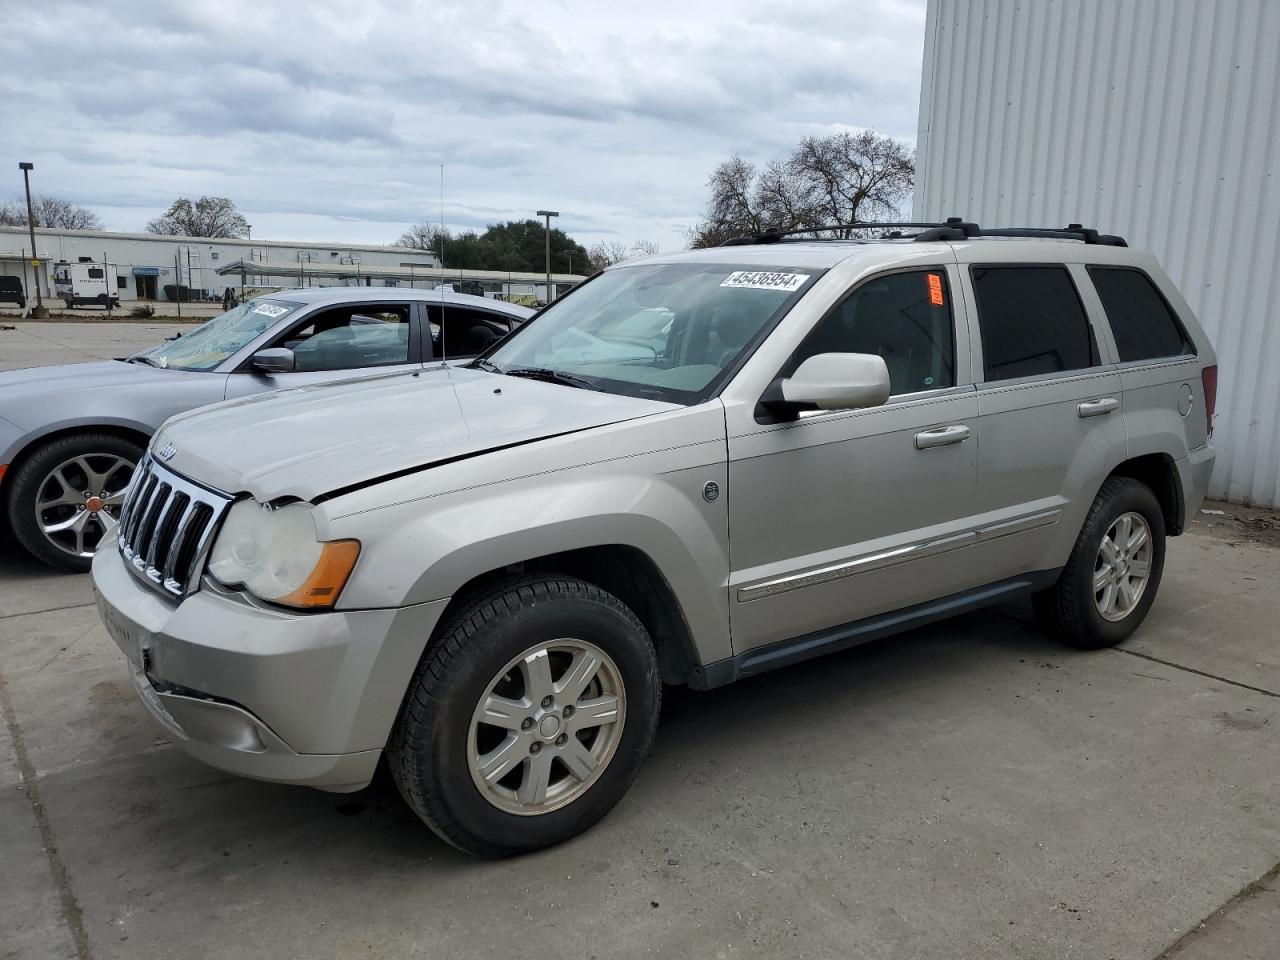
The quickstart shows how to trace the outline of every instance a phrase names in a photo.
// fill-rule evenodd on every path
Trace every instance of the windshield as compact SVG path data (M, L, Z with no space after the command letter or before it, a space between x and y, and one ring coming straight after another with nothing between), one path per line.
M254 299L215 318L176 339L136 356L157 367L197 371L210 371L302 305L278 300Z
M778 268L748 268L733 265L684 262L611 269L550 306L485 359L502 373L537 372L549 380L551 372L579 379L581 385L604 391L690 404L713 395L742 355L746 354L821 273L820 269Z

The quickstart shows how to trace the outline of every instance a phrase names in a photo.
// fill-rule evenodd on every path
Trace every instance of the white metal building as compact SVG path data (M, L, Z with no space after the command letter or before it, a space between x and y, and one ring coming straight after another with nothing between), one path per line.
M115 268L115 283L122 301L173 299L164 289L182 285L217 298L226 286L239 287L239 276L219 276L219 269L230 262L245 261L253 273L248 282L261 286L297 286L308 268L325 274L324 283L385 283L387 279L377 276L381 267L409 273L411 267L426 270L438 267L438 259L428 252L398 247L196 238L110 232L37 228L35 232L42 295L52 301L52 266L60 261L106 263ZM29 233L27 227L0 227L0 274L23 276L23 288L31 300L34 296ZM269 274L267 264L278 265L282 273Z
M1053 226L1077 222L1126 237L1130 244L1156 253L1215 341L1220 367L1215 440L1219 454L1210 494L1241 502L1280 507L1280 202L1280 2L1276 0L929 0L920 109L914 218L932 220L954 215L992 226Z

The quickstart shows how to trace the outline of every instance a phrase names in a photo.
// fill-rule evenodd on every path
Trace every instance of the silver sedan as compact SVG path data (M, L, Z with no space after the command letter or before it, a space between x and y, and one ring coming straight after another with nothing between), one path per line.
M0 372L0 499L16 540L33 556L53 566L76 571L87 571L95 544L118 515L124 492L151 434L169 417L193 408L250 394L476 356L533 314L528 309L500 301L439 290L322 287L287 291L247 302L183 336L124 359Z

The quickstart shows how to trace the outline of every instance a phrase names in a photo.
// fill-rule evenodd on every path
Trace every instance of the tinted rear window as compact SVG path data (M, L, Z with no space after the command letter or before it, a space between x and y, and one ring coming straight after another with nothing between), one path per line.
M1125 362L1179 356L1194 353L1194 349L1182 326L1168 304L1148 276L1141 271L1129 268L1089 267L1088 271L1104 307L1116 341L1120 361Z
M1097 351L1087 317L1067 268L1054 266L975 266L972 271L983 347L985 379L989 382L1087 368L1097 364Z

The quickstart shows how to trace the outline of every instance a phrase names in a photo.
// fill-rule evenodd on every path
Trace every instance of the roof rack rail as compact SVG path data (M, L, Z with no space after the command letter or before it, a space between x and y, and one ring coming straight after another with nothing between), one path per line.
M956 241L980 238L1028 238L1077 240L1089 244L1125 247L1128 243L1120 236L1100 233L1095 229L1072 223L1063 228L1012 227L987 229L958 217L952 217L941 223L917 222L856 222L795 229L783 231L770 230L752 236L732 238L723 242L720 246L752 245L782 242L785 238L808 234L866 229L881 229L889 231L881 238L890 239L906 239L900 231L904 228L921 230L912 239L918 242Z

